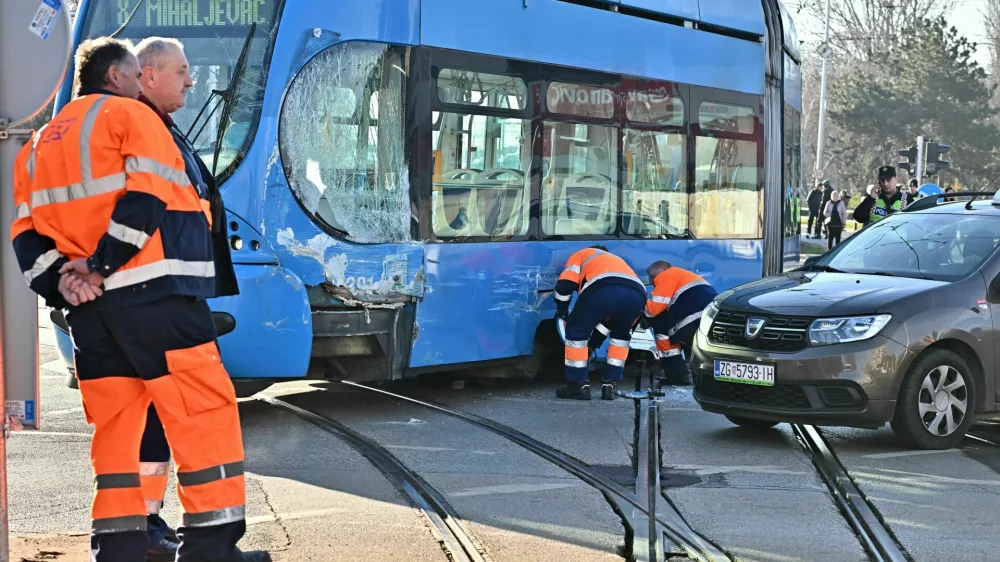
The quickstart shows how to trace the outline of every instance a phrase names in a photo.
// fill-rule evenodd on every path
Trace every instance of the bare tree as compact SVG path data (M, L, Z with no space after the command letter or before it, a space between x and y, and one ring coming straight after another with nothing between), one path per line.
M953 6L953 0L831 0L831 47L842 56L857 60L869 60L882 57L898 45L902 35L909 26L922 18L939 16L949 11ZM803 0L802 8L821 21L825 21L825 0ZM998 0L986 0L993 3Z
M985 5L980 11L984 19L984 23L986 30L986 36L987 44L984 46L989 49L990 59L990 68L994 82L1000 77L997 72L1000 67L1000 0L982 0Z

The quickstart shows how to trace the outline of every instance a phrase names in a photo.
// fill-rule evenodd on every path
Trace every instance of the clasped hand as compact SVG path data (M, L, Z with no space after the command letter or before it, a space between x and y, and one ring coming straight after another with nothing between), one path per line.
M102 286L104 279L100 274L90 272L85 258L75 260L69 261L60 268L59 273L61 275L58 286L59 291L63 297L70 305L75 306L94 300L103 294Z

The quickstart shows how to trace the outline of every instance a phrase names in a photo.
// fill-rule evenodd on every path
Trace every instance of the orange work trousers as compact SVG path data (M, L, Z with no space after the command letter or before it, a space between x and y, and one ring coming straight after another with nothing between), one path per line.
M181 539L177 561L224 560L237 554L236 544L245 532L245 507L244 453L235 391L221 360L210 310L204 300L178 295L118 310L88 310L85 305L67 315L74 344L76 370L87 422L96 426L90 452L97 486L92 506L92 544L97 561L136 562L145 561L147 505L143 494L139 453L149 405L153 403L162 423L177 469L178 495L185 514L177 536Z

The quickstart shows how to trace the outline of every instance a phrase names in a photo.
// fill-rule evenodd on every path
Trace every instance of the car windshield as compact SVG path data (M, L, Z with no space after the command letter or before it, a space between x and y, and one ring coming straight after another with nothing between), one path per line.
M834 251L820 258L813 265L819 268L855 273L884 274L903 277L924 278L947 281L961 279L976 270L995 250L1000 240L1000 217L991 215L914 213L892 215L866 228L852 236Z

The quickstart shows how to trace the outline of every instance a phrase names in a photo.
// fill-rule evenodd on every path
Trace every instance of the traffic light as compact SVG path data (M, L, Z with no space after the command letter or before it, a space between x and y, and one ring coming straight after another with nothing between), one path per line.
M942 144L935 142L929 142L927 146L926 167L925 174L929 176L935 174L939 171L949 167L950 163L940 159L952 148L948 145Z
M899 162L897 167L906 171L911 174L914 172L918 157L918 151L916 146L913 146L908 149L898 151L898 154L903 157L907 158L908 161L904 162Z

